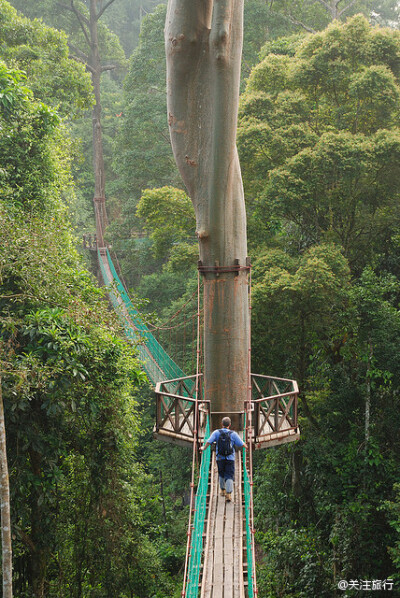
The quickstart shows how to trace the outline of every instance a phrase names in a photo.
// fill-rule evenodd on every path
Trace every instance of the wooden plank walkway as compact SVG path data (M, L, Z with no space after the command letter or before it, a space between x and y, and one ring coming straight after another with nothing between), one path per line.
M242 463L241 458L242 454L240 451L236 453L233 501L229 503L220 494L217 468L214 453L211 474L209 506L206 534L201 591L201 598L244 598L245 594L244 587L243 564L243 516L242 493Z

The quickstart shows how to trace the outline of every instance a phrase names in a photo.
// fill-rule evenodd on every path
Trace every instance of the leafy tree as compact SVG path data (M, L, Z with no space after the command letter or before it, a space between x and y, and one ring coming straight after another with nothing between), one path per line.
M71 59L68 49L66 34L49 27L37 20L31 21L27 18L20 16L10 3L0 0L0 34L1 50L0 57L10 67L25 71L35 98L44 101L50 106L57 109L61 116L76 116L91 105L92 99L90 80L82 65Z
M252 293L253 313L252 327L255 364L257 371L285 371L287 375L298 379L301 387L305 383L308 366L308 357L314 349L317 342L321 343L319 348L328 353L343 332L340 325L341 313L346 304L349 290L349 270L348 265L339 248L333 245L318 245L310 248L297 258L291 257L279 249L264 250L254 262L253 289Z
M159 0L145 0L140 2L137 0L119 0L118 2L111 5L104 15L104 21L108 28L116 34L125 51L126 56L130 56L138 40L141 21L145 15L152 11L156 5L160 3ZM40 18L53 27L60 27L66 31L72 32L77 30L76 24L73 19L69 19L65 12L63 5L56 0L12 0L10 3L30 19ZM86 5L90 4L86 1L81 3Z
M137 215L142 219L147 230L151 231L150 236L153 242L153 246L156 256L160 257L167 256L173 246L182 241L186 241L190 236L194 237L195 223L194 213L192 204L189 198L184 191L168 187L158 189L145 190L137 206Z
M125 83L125 103L119 136L117 140L115 167L122 179L124 195L135 197L138 202L143 188L173 184L177 179L177 172L173 159L168 133L166 104L165 71L165 57L163 33L166 11L166 7L163 5L158 7L154 13L144 18L142 24L139 44L130 60L129 70Z
M369 240L375 253L381 244L393 243L393 235L398 225L397 190L398 104L399 100L398 69L399 35L397 31L370 27L363 17L356 16L343 25L335 23L322 32L309 37L298 44L294 54L270 54L254 69L242 100L239 145L250 212L252 239L281 227L281 222L297 231L297 245L304 247L316 242L332 241L342 245L353 269L360 271L370 257Z
M297 31L301 30L313 33L326 27L335 20L341 21L354 15L360 13L376 24L392 26L398 22L398 6L391 0L383 0L379 2L373 2L369 0L349 0L345 3L340 0L313 0L300 3L292 0L278 0L271 5L274 11L286 19Z
M21 74L1 65L2 101L0 107L1 128L0 139L2 175L7 183L7 192L0 199L0 275L2 283L0 309L2 389L9 446L12 516L14 543L14 583L16 595L28 597L50 595L115 597L123 595L164 597L174 590L147 529L148 517L158 518L158 509L143 510L142 505L157 502L152 486L152 476L144 473L136 458L139 421L134 395L144 379L130 346L119 338L119 325L108 313L102 291L96 287L77 254L62 198L68 176L68 165L56 151L58 120L50 109L34 100ZM29 161L33 155L35 172L29 178ZM30 152L17 151L19 146L29 148ZM41 185L31 182L34 174ZM10 131L16 135L11 145Z

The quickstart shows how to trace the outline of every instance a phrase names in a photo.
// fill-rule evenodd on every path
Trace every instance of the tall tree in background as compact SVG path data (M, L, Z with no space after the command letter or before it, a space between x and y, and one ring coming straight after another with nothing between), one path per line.
M75 53L77 59L83 61L91 74L95 99L92 115L93 145L93 161L95 184L94 199L93 197L96 222L97 240L100 247L104 246L104 229L108 222L105 204L105 175L102 138L101 115L100 81L102 73L116 68L115 64L102 64L99 48L98 22L107 9L116 0L110 0L104 4L101 0L90 0L88 17L83 10L79 10L73 0L64 7L74 13L79 23L88 47L87 53L70 43L71 50Z
M170 0L166 19L167 86L168 115L172 145L177 164L195 208L201 262L204 269L204 309L205 323L204 350L205 396L212 400L212 411L235 412L242 411L247 389L248 365L248 338L249 330L248 301L246 221L242 182L236 144L237 117L243 28L243 0L206 0Z

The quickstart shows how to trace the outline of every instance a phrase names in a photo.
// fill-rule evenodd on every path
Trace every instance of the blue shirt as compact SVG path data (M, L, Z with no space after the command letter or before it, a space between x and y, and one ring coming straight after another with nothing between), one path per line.
M234 446L241 447L245 444L243 441L235 431L230 431L230 435L231 441ZM215 430L211 435L207 441L210 445L217 441L220 435L221 430ZM225 459L235 461L235 450L232 454L225 456L218 457L218 444L217 442L216 455L217 460L226 458Z

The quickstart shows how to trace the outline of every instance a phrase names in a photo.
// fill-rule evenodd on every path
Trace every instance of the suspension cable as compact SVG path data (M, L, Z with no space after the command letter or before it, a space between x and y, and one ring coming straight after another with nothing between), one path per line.
M251 287L252 283L251 276L251 268L250 266L248 279L249 285L249 293L248 297L249 305L249 323L248 327L249 331L248 338L248 383L246 429L246 441L248 445L248 449L247 453L248 459L248 473L250 489L250 515L249 520L251 537L252 557L252 570L249 572L252 577L253 596L258 597L258 591L256 581L255 556L255 543L254 539L255 529L254 525L253 484L253 464L252 455L253 447L252 416L252 411L251 407L252 403L252 390L251 367L251 320L252 306Z
M195 403L194 422L193 444L192 463L192 471L190 487L190 507L187 537L187 546L184 571L183 587L181 595L184 598L186 588L188 568L192 533L192 514L194 510L195 499L194 482L195 471L198 460L198 434L199 412L199 377L200 355L200 275L198 272L197 289L197 331L196 348L197 352L196 363Z

